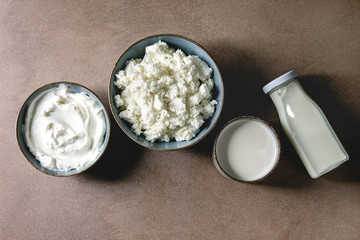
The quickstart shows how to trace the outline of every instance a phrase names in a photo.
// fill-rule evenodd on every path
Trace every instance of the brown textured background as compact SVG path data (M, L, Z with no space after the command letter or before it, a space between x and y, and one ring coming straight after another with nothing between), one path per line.
M116 1L30 0L24 1L0 0L0 74L1 78L0 179L0 239L360 239L360 1ZM147 36L160 33L172 33L186 36L198 42L207 49L217 62L222 73L225 86L225 105L218 125L209 136L196 146L176 152L158 152L145 149L135 144L113 123L111 141L104 157L89 172L69 178L57 178L40 173L27 162L18 148L15 136L15 124L18 112L25 99L38 87L54 81L73 81L89 87L99 96L108 109L107 89L112 68L123 51L134 42ZM291 69L299 71L301 84L323 109L350 156L350 160L339 168L317 180L311 179L284 134L275 109L269 97L263 94L261 88L267 82ZM254 115L271 123L281 137L282 153L279 165L270 177L260 183L252 184L237 183L226 179L217 172L211 160L211 150L214 139L222 125L232 118L241 115Z

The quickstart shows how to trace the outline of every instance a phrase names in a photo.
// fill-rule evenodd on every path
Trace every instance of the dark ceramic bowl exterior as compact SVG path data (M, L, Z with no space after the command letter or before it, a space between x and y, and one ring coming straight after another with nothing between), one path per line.
M137 143L149 149L166 151L183 149L191 146L199 142L208 134L209 134L216 124L219 118L223 106L224 96L224 88L222 78L219 70L215 62L205 49L199 45L199 44L192 40L182 36L169 34L165 34L161 35L150 36L139 41L130 46L120 57L115 66L111 75L108 94L111 111L117 123L124 132L128 136ZM205 121L205 122L195 137L190 140L177 142L173 140L169 142L148 142L142 135L138 136L131 129L131 125L125 120L119 117L120 110L115 106L114 97L115 95L121 92L114 84L116 78L115 74L124 68L126 61L135 58L143 58L145 54L145 48L159 41L160 40L166 42L171 47L175 49L180 49L187 55L197 55L213 69L213 78L214 82L213 97L218 103L216 106L213 116Z
M281 146L279 138L276 132L271 125L270 125L265 121L256 117L252 116L240 116L242 117L237 117L231 120L224 125L214 141L212 158L215 166L219 173L225 177L225 178L241 182L247 182L252 183L257 182L262 180L271 174L277 166L280 158ZM272 133L274 137L277 146L275 163L271 169L263 176L257 179L250 181L241 180L235 177L234 177L225 171L222 167L220 163L216 153L217 145L218 140L220 135L226 127L230 125L230 124L240 120L244 120L244 119L257 121L266 126Z
M92 166L100 159L106 148L108 144L110 135L110 122L108 114L103 105L99 99L92 91L85 87L79 84L68 82L58 82L54 83L48 84L38 89L31 94L24 103L18 115L16 126L16 131L17 139L19 147L23 154L26 158L35 168L44 173L54 176L71 176L83 172ZM57 88L60 84L64 84L72 90L77 93L83 92L95 101L99 106L101 108L104 115L106 129L104 139L98 155L95 159L83 167L66 171L54 170L43 167L40 163L30 151L26 144L23 134L24 123L25 121L27 110L32 101L41 93L52 88Z

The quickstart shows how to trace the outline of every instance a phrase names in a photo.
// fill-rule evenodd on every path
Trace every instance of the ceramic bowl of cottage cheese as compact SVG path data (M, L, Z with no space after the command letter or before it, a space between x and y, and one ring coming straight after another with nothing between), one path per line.
M220 72L215 62L205 49L194 41L182 36L165 34L147 37L133 44L120 56L112 72L109 87L109 99L111 111L117 123L127 136L139 144L147 148L155 150L175 150L187 148L201 141L215 126L219 118L222 109L224 96L224 87Z
M59 82L46 85L33 92L24 103L19 113L17 121L16 130L18 144L25 157L34 167L44 173L55 176L70 176L83 172L92 166L100 159L106 148L109 140L110 132L110 121L107 113L103 105L97 96L91 91L85 87L76 83L64 82Z

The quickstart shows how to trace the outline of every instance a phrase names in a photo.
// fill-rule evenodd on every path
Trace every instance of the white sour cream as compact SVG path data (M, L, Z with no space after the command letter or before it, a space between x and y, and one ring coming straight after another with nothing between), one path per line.
M75 93L64 84L60 84L59 87L53 88L43 92L34 99L30 105L27 111L24 129L24 135L27 145L32 153L41 164L45 168L64 171L83 167L94 160L99 153L104 138L105 130L105 120L104 115L99 105L85 93Z

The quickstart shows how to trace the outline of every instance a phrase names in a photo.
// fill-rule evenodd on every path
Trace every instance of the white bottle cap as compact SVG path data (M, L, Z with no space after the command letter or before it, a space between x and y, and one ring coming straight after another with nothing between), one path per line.
M275 79L267 84L263 87L263 90L265 94L269 93L270 91L282 84L298 76L297 72L294 70L292 70L288 72Z

